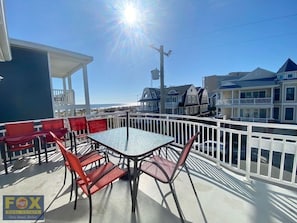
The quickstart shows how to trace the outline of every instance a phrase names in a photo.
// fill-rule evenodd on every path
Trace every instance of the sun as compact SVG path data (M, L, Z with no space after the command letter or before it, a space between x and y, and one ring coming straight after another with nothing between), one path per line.
M140 15L138 10L135 6L131 4L128 4L124 6L122 14L122 22L126 25L130 27L136 27L140 20Z

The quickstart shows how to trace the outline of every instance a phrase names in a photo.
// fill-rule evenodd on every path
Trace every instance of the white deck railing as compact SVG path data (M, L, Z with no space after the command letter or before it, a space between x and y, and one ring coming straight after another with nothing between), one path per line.
M297 186L296 172L297 168L297 129L296 125L292 125L268 123L262 123L242 122L227 120L208 118L202 118L190 116L131 113L130 112L128 122L130 127L142 129L147 131L154 132L175 137L175 145L182 147L193 134L197 131L201 133L193 148L193 152L215 163L218 167L222 166L234 172L244 175L248 181L251 178L257 178L284 185L295 187ZM109 128L114 128L128 125L125 112L118 113L100 114L100 118L107 118ZM5 134L4 127L4 122L0 126L0 136ZM40 120L36 120L36 128L40 128Z
M75 102L74 97L74 91L72 90L54 89L52 91L54 102L55 105L74 105Z
M216 101L216 105L226 106L235 105L233 106L242 105L261 105L266 104L270 105L273 104L273 98L269 97L271 98L252 98L230 99L219 99Z
M209 118L201 118L189 116L149 114L129 114L129 126L142 129L148 131L174 136L176 145L181 146L197 131L201 132L200 136L193 149L194 152L216 163L218 167L222 166L237 173L244 175L248 181L252 177L258 178L272 182L296 187L297 183L296 175L297 161L297 127L293 125L266 123L260 123L242 122ZM111 128L119 126L126 126L126 120L125 116L118 116L109 120Z

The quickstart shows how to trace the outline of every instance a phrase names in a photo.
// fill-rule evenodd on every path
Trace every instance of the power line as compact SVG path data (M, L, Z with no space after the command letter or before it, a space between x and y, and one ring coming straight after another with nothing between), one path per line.
M296 17L297 15L297 13L295 13L293 14L285 15L273 17L268 18L259 20L257 20L245 23L229 26L224 27L211 31L210 31L207 33L214 32L225 30L236 28L241 28L246 26L253 25L266 22L277 20L293 17Z

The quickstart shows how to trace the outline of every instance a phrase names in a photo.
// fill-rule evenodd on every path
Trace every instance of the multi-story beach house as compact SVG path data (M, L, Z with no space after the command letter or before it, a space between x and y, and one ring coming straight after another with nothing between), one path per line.
M55 117L67 113L70 115L75 115L75 110L79 108L85 108L88 114L90 111L90 100L88 86L88 80L87 65L93 61L92 57L78 53L39 44L15 39L7 39L10 52L6 52L5 46L1 47L3 52L4 58L0 55L0 61L8 58L8 61L0 63L0 72L1 76L0 89L1 100L0 105L1 109L0 122L38 119ZM84 95L85 103L82 105L76 105L75 90L72 86L72 74L81 75L83 80ZM62 88L53 89L53 81L61 82Z
M206 89L189 84L189 85L174 86L165 88L165 113L169 114L192 115L206 115L208 112L208 95ZM160 88L144 88L141 99L139 100L140 104L139 111L144 112L148 112L157 113L159 112L160 98Z
M248 73L241 77L229 78L220 82L220 86L217 90L216 106L217 112L221 114L228 119L244 121L272 122L289 123L297 123L296 115L297 103L296 97L297 77L297 65L289 58L276 73L260 68Z

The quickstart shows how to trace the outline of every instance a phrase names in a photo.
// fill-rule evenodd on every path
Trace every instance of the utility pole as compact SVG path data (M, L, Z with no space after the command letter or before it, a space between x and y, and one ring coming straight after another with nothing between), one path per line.
M170 49L167 54L166 52L165 54L163 45L160 46L160 48L157 48L152 45L151 44L151 48L155 49L156 50L160 53L160 111L159 109L160 114L164 114L165 112L165 97L164 80L164 55L168 56L170 55L172 51Z

